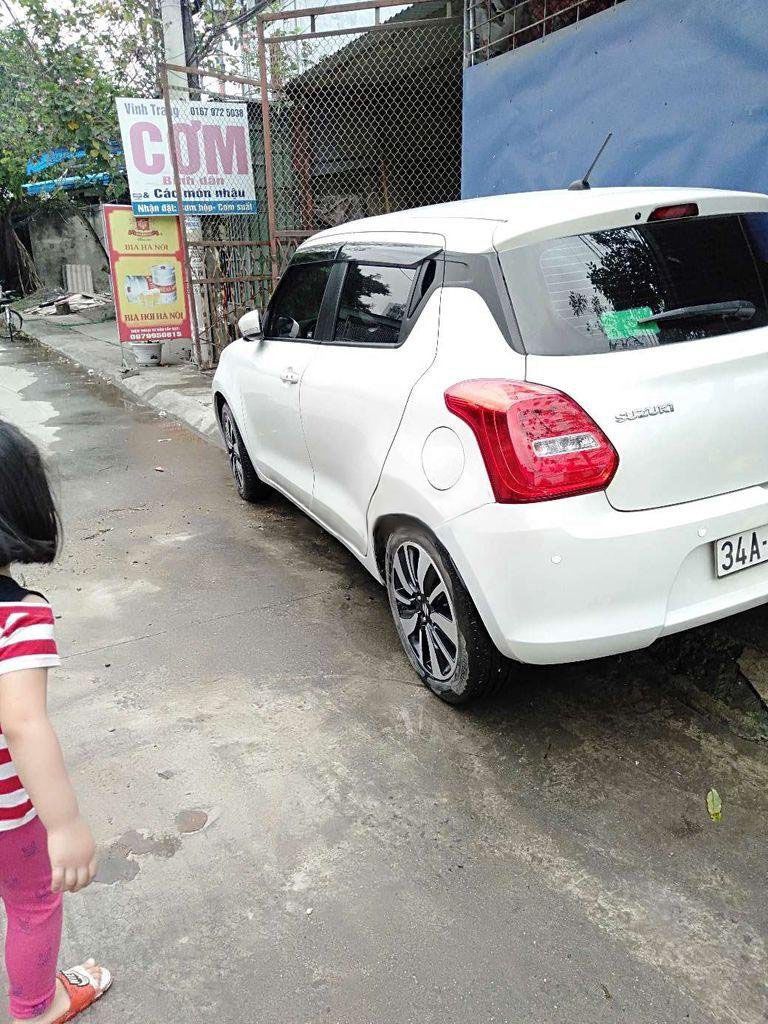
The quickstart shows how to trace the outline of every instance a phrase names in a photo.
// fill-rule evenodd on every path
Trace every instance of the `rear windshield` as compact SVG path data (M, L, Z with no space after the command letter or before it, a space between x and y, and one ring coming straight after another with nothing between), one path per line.
M500 254L502 267L527 351L536 355L571 355L623 351L718 336L768 325L768 213L747 213L654 222L550 240ZM717 303L741 303L738 315L719 316L716 310L685 319L652 321L647 318L669 311Z

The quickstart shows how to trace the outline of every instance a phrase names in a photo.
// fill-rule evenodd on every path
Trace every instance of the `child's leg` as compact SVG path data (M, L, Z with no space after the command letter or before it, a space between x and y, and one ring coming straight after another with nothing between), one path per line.
M7 930L5 956L10 985L10 1011L14 1018L26 1019L41 1015L52 1001L56 990L56 976L62 924L62 895L50 892L51 872L47 849L47 834L41 822L37 818L20 828L0 833L0 894L5 904L7 916Z

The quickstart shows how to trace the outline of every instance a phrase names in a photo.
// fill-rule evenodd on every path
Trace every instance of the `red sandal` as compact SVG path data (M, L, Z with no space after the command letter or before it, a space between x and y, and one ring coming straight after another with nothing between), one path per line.
M70 1008L66 1013L55 1019L54 1024L64 1024L89 1007L100 998L112 984L112 977L109 971L104 967L100 967L100 976L98 980L89 972L88 968L91 964L95 967L95 962L90 962L58 973L57 977L64 987L70 999Z

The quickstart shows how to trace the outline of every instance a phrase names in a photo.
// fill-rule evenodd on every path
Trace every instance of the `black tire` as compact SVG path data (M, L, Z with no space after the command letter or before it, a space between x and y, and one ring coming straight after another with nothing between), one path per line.
M385 560L385 578L391 610L400 641L411 664L424 683L442 700L457 706L496 693L508 680L513 664L501 655L491 639L451 560L426 530L415 525L405 525L394 530L387 540Z
M270 487L260 479L250 459L234 417L228 405L224 401L220 411L222 432L233 477L238 494L244 500L250 502L261 500L268 496L270 492Z

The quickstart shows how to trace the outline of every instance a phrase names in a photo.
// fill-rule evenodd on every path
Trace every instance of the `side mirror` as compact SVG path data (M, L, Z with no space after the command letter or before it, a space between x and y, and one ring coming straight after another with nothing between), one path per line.
M262 335L261 317L258 309L254 309L244 314L238 321L238 327L240 334L245 341L255 341L261 339Z

